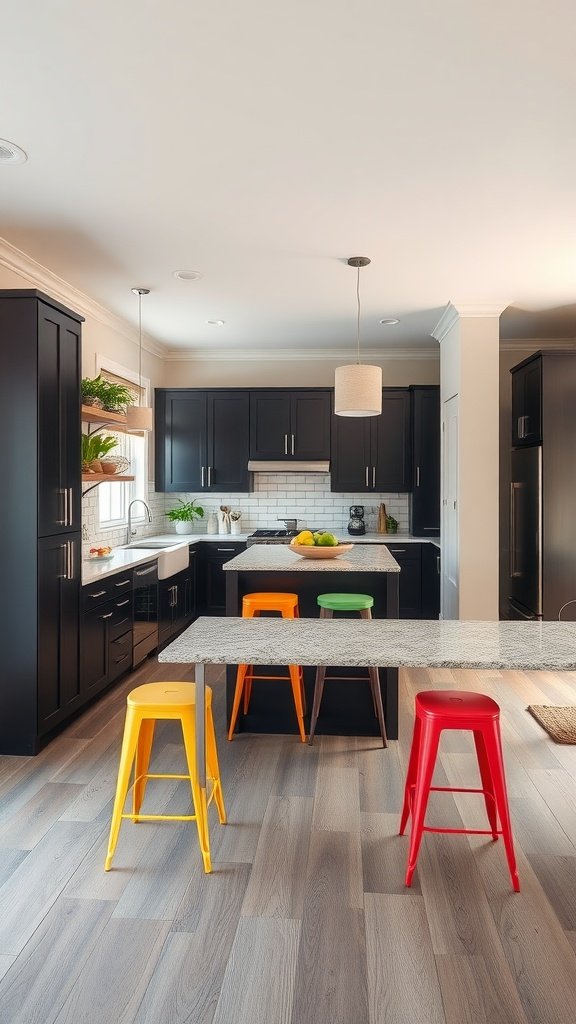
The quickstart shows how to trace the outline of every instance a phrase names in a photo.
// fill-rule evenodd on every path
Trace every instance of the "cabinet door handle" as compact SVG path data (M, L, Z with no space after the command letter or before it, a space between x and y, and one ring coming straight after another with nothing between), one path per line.
M291 453L293 457L295 453L295 435L291 433Z
M201 486L204 487L205 485L205 468L203 465L201 468Z
M376 468L374 465L372 468L372 488L375 489L376 483Z
M67 543L67 578L72 581L74 577L74 559L73 544L70 540Z
M130 584L130 580L128 578L127 580L119 582L120 583L115 583L115 587L122 587Z
M60 551L64 553L64 558L63 563L64 567L64 571L59 573L57 577L59 579L68 579L68 567L67 548L67 544L60 544L59 547Z
M64 507L63 516L62 518L56 520L56 525L67 525L67 489L60 489L57 492L60 505L63 498Z
M116 602L116 607L119 608L124 606L130 603L130 599L127 599L123 601Z
M208 486L210 487L212 484L212 468L210 465L208 468Z
M284 454L287 455L288 453L288 436L286 433L284 436Z
M416 468L416 487L420 487L420 468L418 465Z
M68 521L67 525L72 526L73 524L73 489L74 488L70 487L67 489L69 494L68 511Z
M369 468L367 465L365 468L365 485L367 489L369 485L369 478L368 476L369 472Z
M113 612L111 612L100 616L101 620L106 620L112 617L113 616Z
M439 554L436 558L437 569L437 573L440 574L440 556Z
M99 591L89 595L90 597L94 599L104 595L108 592L105 590L101 590Z

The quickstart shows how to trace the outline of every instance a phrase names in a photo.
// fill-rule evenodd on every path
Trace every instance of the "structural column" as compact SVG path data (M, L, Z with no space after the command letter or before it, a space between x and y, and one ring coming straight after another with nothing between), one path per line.
M441 527L442 561L441 612L443 618L498 620L499 544L499 316L508 303L475 306L450 303L432 334L440 342L442 433L441 481Z

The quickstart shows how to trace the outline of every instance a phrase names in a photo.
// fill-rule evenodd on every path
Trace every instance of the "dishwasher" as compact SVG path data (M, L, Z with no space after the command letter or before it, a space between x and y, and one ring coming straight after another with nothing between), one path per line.
M137 667L158 645L158 618L159 610L158 573L157 562L133 569L133 580L134 618L133 637L132 668Z

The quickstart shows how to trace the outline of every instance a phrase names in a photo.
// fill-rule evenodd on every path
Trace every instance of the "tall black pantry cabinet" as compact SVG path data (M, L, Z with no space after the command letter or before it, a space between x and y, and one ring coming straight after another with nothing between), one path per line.
M3 543L0 595L0 753L34 754L42 747L44 737L80 704L79 673L79 615L81 559L81 479L80 428L81 316L36 290L0 290L0 350L3 358L0 379L0 433L4 439L2 483L0 490L0 534Z

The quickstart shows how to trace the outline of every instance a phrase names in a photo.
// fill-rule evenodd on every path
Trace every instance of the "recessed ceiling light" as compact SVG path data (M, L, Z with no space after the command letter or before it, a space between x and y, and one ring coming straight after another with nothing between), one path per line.
M26 153L19 147L13 143L3 139L0 139L0 163L5 164L17 164L26 162L28 158Z
M225 320L208 320L205 322L209 325L214 326L221 326L225 324Z
M384 326L392 326L398 324L400 321L396 318L384 318L379 321L380 324Z
M199 272L191 270L175 270L172 276L181 281L189 282L198 280L202 278L202 274Z

